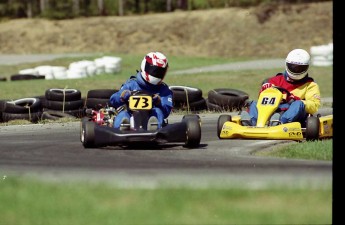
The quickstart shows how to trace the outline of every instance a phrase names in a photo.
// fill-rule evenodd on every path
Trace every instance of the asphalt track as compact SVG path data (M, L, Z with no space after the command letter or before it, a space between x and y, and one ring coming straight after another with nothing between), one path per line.
M80 126L79 122L64 124L50 124L7 126L0 127L0 177L9 177L13 175L23 175L56 182L74 181L105 182L121 187L129 188L134 187L154 188L163 186L174 187L188 186L196 188L226 188L236 186L252 188L264 188L268 186L275 185L286 188L299 186L330 188L332 183L332 162L308 160L300 160L254 156L251 152L269 148L287 141L257 140L219 140L216 134L216 122L219 114L206 114L201 116L202 124L202 138L200 147L195 149L188 149L183 147L183 143L172 143L153 148L144 146L135 148L110 147L95 149L84 149L80 141ZM181 120L182 116L174 115L169 120L170 124Z
M288 159L258 156L253 156L253 152L271 148L279 144L283 144L288 141L258 140L219 140L216 134L216 125L219 114L202 114L202 136L200 148L194 149L185 149L181 143L168 144L158 148L144 147L131 149L116 147L111 147L96 149L84 149L79 138L80 126L79 122L64 124L44 124L9 126L0 126L0 178L4 179L11 176L18 176L33 177L47 181L60 182L75 181L104 182L121 187L130 188L145 187L143 188L167 187L220 188L234 187L263 188L274 185L284 188L292 187L327 188L332 187L332 161L327 161ZM181 120L182 116L173 115L169 117L169 124ZM244 68L247 63L231 65L222 65L229 68ZM281 69L280 60L271 62ZM5 59L0 56L0 64L4 64ZM252 65L264 65L259 62L252 62ZM17 62L24 62L17 57ZM16 58L7 57L7 60ZM271 66L269 62L265 66Z

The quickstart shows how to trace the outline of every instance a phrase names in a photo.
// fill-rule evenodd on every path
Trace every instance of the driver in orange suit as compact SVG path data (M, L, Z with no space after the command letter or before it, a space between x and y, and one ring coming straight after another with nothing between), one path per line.
M285 89L291 93L286 102L279 105L281 115L279 119L281 123L298 122L305 123L308 114L313 114L317 112L321 103L319 85L314 80L314 79L308 76L308 72L310 61L310 56L308 52L302 49L293 49L287 56L285 61L286 67L285 71L263 81L260 92L272 86L278 86ZM255 126L257 121L258 113L256 105L258 103L254 100L250 105L248 111L252 125Z

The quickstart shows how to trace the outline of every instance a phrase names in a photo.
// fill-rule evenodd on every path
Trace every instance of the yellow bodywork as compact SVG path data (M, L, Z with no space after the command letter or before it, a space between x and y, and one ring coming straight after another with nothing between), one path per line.
M220 134L220 138L229 138L229 139L233 138L256 139L265 139L288 140L303 140L303 135L301 126L299 122L288 123L275 126L263 127L243 126L238 124L234 122L224 122L224 124Z
M319 134L320 138L325 138L332 137L333 135L333 115L329 115L325 116L319 117L320 121L320 130Z

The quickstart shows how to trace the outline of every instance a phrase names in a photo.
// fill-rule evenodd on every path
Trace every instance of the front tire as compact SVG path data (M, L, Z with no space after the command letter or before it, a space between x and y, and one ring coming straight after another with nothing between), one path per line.
M95 123L93 121L89 121L88 118L83 118L81 121L81 128L80 139L85 149L86 148L90 148L94 147L95 135L95 130L94 132L95 127Z
M200 117L197 115L189 115L185 117L184 116L183 120L186 124L186 137L185 146L188 148L194 148L199 146L201 138L201 128Z
M231 121L231 117L232 116L228 115L223 114L225 115L220 115L218 119L217 126L217 135L219 139L221 139L220 134L222 130L223 126L225 122Z

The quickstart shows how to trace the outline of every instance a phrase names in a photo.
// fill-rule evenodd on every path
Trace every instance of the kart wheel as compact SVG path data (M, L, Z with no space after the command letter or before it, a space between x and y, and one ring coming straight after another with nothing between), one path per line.
M222 128L225 122L231 121L231 115L227 115L223 114L225 115L220 115L218 119L217 126L217 135L219 139L221 139L220 136L220 134L222 130Z
M95 128L95 124L93 121L89 121L88 118L83 118L81 122L81 131L80 138L84 148L90 148L94 147L95 134L94 130Z
M197 119L199 122L201 127L201 119L199 115L193 114L186 114L188 115L184 115L182 119L182 120L187 119Z
M309 141L314 141L319 139L319 137L320 121L318 117L317 117L312 116L307 118L306 129L306 140Z
M189 148L191 148L198 147L200 143L201 137L201 130L200 119L198 115L187 115L187 116L183 118L183 120L186 124L186 137L185 146Z

